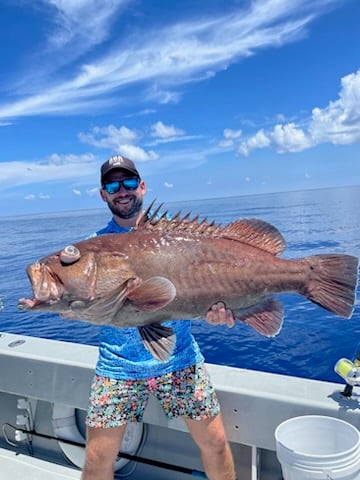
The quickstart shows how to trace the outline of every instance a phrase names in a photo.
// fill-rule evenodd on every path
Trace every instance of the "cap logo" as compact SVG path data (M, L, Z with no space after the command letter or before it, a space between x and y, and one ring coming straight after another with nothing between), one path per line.
M114 155L116 156L112 156L109 160L109 164L112 166L119 166L121 167L125 161L123 157L120 155Z

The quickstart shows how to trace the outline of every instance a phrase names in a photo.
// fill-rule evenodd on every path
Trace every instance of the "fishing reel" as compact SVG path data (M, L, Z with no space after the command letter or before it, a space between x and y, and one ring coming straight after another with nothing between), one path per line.
M354 386L360 386L360 342L357 347L354 355L352 360L346 358L342 358L337 361L334 367L334 371L345 380L346 384L344 391L343 390L342 395L346 397L351 397Z

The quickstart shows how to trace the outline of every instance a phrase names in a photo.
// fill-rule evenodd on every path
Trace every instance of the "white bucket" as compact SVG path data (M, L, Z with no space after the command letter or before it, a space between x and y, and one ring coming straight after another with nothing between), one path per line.
M277 457L281 465L284 480L360 480L360 433L354 426L340 419L324 416L311 415L292 418L280 424L276 429L275 433Z

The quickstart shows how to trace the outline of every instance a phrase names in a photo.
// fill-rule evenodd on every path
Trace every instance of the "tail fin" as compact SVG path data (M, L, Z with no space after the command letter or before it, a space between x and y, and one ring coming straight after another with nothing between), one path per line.
M320 255L316 255L306 258L310 265L311 270L309 282L304 293L308 299L326 309L342 317L350 318L353 312L356 294L359 258L350 255L336 254L324 254Z

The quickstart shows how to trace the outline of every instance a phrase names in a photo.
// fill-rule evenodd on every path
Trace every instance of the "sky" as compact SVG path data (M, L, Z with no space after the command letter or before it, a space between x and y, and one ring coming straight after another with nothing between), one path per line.
M105 206L99 195L99 172L101 164L114 153L134 159L148 187L148 198L164 202L354 185L360 185L360 2L356 0L82 0L0 0L0 216L96 208Z

